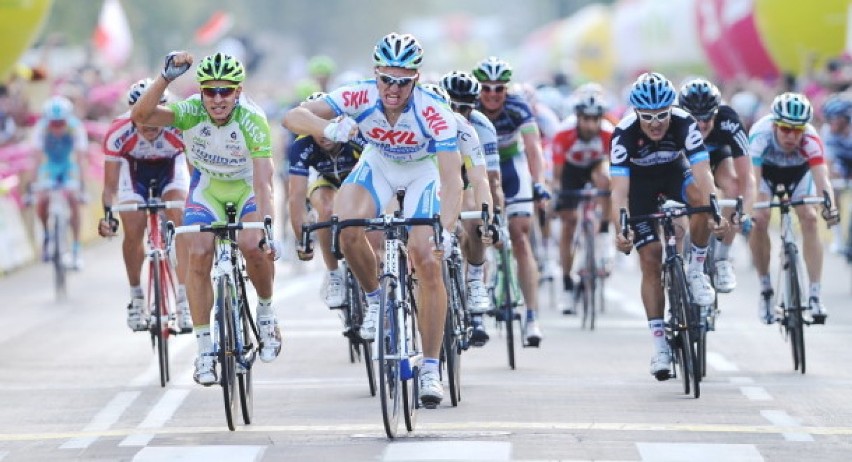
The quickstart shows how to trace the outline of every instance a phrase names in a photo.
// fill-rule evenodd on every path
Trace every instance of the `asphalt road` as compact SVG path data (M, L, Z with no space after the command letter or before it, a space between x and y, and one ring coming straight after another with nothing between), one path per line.
M350 364L338 317L323 305L318 293L322 275L318 262L279 264L275 304L285 335L284 351L274 364L258 364L255 374L255 421L231 433L226 427L220 387L200 388L190 380L196 342L186 335L172 341L172 381L161 389L148 334L130 332L125 325L126 286L118 239L87 248L85 270L71 276L68 301L54 303L50 267L37 265L0 278L0 397L0 459L4 461L54 460L313 461L509 460L736 461L850 460L852 447L852 315L849 311L850 269L838 256L826 256L823 298L831 313L827 325L807 328L807 375L793 371L790 349L778 327L760 325L756 319L757 281L744 246L735 249L739 286L734 293L722 296L722 314L709 340L709 365L700 400L683 395L680 381L658 382L647 371L652 346L638 295L638 273L634 264L622 262L608 285L607 306L594 332L582 330L578 317L564 317L556 307L542 307L544 338L541 348L518 350L517 371L508 369L504 339L492 328L492 343L463 354L463 398L457 409L446 402L436 410L421 410L416 431L390 442L384 435L379 401L369 396L363 364Z

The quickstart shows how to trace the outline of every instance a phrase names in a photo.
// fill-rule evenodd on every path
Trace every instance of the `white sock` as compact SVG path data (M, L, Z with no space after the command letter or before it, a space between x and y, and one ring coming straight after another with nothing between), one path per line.
M421 368L423 372L431 371L437 373L439 366L439 360L436 358L428 358L424 357L421 363Z
M375 291L371 292L365 294L368 302L370 304L381 304L381 294L382 296L381 288L377 288Z
M691 248L688 269L688 273L700 272L703 273L704 269L704 262L706 258L707 252L707 247L699 247L692 243Z
M813 282L811 283L810 284L810 298L814 298L819 299L820 297L821 287L821 283L819 282Z
M209 353L213 353L213 346L212 339L210 333L210 325L205 325L203 326L195 326L194 330L196 337L197 345L199 354Z
M144 298L144 294L143 290L141 286L131 286L130 290L132 299L133 298Z
M731 248L731 244L727 244L721 241L717 244L715 256L715 261L720 261L727 260L729 256L729 252Z
M654 319L649 319L648 324L653 336L655 349L657 351L664 351L669 348L665 334L665 321L661 318L656 318Z
M766 274L768 275L760 275L759 277L761 289L761 291L765 291L772 290L771 279L770 275Z
M177 290L177 300L178 302L182 302L187 300L186 293L186 288L184 284L179 284Z
M468 281L475 280L482 281L484 277L484 262L478 265L468 262L467 275Z
M258 317L263 316L274 316L275 314L272 307L272 298L266 299L258 297L257 314Z

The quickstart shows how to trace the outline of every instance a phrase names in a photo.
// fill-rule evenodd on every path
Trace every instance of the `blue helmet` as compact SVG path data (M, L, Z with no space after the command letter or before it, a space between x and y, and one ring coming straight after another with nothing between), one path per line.
M847 96L838 94L830 97L823 103L822 110L825 119L828 120L837 117L844 117L848 120L852 120L852 101Z
M657 73L642 73L633 84L629 96L629 101L636 109L645 110L658 110L672 105L675 99L676 93L673 84L665 77L661 74Z
M72 102L64 96L56 95L47 100L44 104L42 109L43 117L49 121L60 121L67 120L72 116L74 108Z
M772 105L772 116L775 121L786 123L793 125L804 125L811 121L813 113L813 108L809 101L803 94L790 92L785 92L774 99Z
M422 63L423 53L422 47L416 38L410 34L399 34L394 32L385 36L375 45L373 59L376 66L398 67L408 69L419 69Z

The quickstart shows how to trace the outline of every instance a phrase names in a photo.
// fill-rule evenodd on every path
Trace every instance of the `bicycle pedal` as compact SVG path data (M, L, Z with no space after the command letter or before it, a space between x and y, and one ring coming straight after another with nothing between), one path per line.
M827 317L825 314L818 314L812 316L812 321L808 324L823 325L824 325Z

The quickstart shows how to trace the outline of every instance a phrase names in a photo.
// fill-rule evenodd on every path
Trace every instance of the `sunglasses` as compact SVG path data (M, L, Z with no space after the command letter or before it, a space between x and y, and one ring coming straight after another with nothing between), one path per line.
M231 86L223 86L219 87L211 86L201 86L201 91L203 95L209 98L213 98L217 95L226 98L234 94L239 85L233 85Z
M636 111L636 113L640 120L651 123L652 121L663 122L669 118L671 114L671 109L665 111L654 114Z
M476 104L475 103L451 101L451 106L454 110L467 108L471 109L475 108Z
M800 126L779 122L775 122L774 124L783 134L787 134L791 133L800 134L805 130L805 126Z
M506 84L481 84L482 88L482 91L488 92L501 93L505 92L506 88Z
M714 111L713 113L705 114L693 114L693 116L697 121L702 122L708 122L712 120L715 116L716 114Z
M386 85L390 86L397 85L401 88L405 87L411 84L415 81L418 76L416 73L414 76L406 77L398 77L380 72L376 70L376 74L382 82Z

